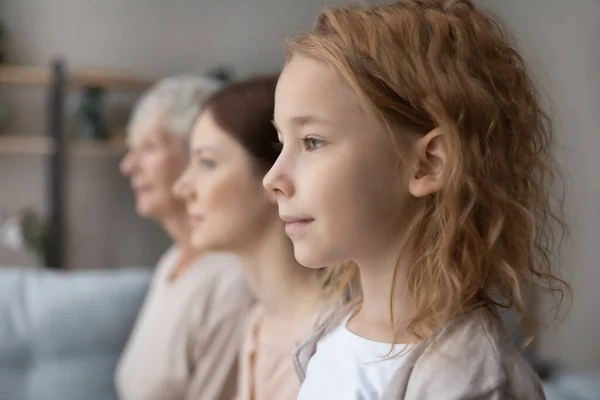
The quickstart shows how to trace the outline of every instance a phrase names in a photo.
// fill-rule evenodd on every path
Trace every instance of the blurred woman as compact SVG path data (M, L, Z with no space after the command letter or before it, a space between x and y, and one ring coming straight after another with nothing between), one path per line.
M190 130L199 112L204 97L220 87L219 82L200 77L175 77L161 81L142 97L134 112L128 132L130 150L122 161L121 170L130 180L135 195L137 214L157 221L175 243L158 262L152 285L129 342L118 366L116 379L117 389L122 400L172 400L179 399L210 400L231 399L236 390L237 358L241 341L240 328L251 304L251 298L237 259L229 254L205 254L204 248L192 246L190 228L184 206L172 193L173 184L187 166L186 148Z
M300 383L292 363L291 352L311 331L327 301L323 288L322 272L303 268L295 259L292 244L285 232L284 224L279 218L275 197L262 187L262 179L277 157L277 134L271 122L274 104L274 94L277 77L257 78L231 85L208 98L196 122L190 145L190 164L175 186L175 191L187 204L187 212L192 226L191 243L201 248L237 253L244 265L247 277L258 303L249 317L241 359L239 400L276 400L297 399Z

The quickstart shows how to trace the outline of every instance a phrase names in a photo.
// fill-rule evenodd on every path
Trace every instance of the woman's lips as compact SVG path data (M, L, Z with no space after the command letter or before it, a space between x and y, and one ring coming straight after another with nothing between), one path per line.
M199 216L188 216L188 222L190 226L195 227L199 225L203 221L203 217Z

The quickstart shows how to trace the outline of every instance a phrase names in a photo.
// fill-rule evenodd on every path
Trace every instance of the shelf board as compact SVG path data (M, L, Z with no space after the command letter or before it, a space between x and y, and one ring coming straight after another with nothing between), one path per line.
M0 135L0 155L49 155L53 149L53 143L50 138L43 136L9 135ZM102 140L74 140L68 144L68 149L70 154L78 156L121 156L126 153L127 147L124 140L116 139L106 141Z
M78 87L96 87L109 90L129 90L136 91L146 89L153 84L155 80L146 77L142 77L121 71L115 70L85 69L73 71L68 78L70 85Z
M52 79L49 68L22 66L8 66L0 66L0 83L5 84L41 85L49 85Z
M116 139L111 140L82 140L74 141L69 145L72 150L72 153L78 156L103 156L107 157L112 156L123 156L127 151L127 147L124 140Z
M53 144L51 139L47 137L39 136L11 135L0 135L0 154L5 155L5 154L18 155L46 155L51 153L53 149Z
M147 88L154 83L154 79L134 75L125 71L114 69L98 69L84 68L71 71L67 76L67 83L71 88L84 87L96 87L109 90L139 91ZM22 66L0 66L0 84L28 85L49 86L52 82L52 77L51 70L46 67Z

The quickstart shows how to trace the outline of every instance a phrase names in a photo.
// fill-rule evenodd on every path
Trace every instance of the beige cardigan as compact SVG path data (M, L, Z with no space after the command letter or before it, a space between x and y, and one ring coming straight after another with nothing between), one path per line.
M242 343L243 323L253 302L239 262L234 256L227 254L207 254L197 260L195 265L174 281L169 278L180 256L179 249L171 248L159 262L154 279L126 348L119 362L116 374L116 387L121 400L231 400L236 390L238 353Z
M261 331L266 311L262 305L257 304L248 320L245 341L240 356L238 380L238 395L235 400L297 400L301 382L297 375L290 355L290 351L296 343L302 342L312 331L315 321L311 321L304 329L295 330L292 336L267 337Z
M456 319L437 334L434 340L421 342L413 347L406 363L396 371L381 400L502 400L544 400L545 396L538 377L513 344L500 321L492 313L485 309L479 309ZM348 313L347 308L334 313L320 325L313 335L294 350L295 365L301 380L304 380L308 363L315 352L317 342L339 324Z

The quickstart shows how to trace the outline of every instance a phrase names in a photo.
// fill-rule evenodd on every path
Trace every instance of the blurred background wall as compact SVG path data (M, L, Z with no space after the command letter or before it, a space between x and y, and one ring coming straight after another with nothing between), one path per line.
M555 122L560 145L557 156L564 166L567 183L566 211L571 225L571 238L565 249L566 266L562 274L572 283L574 291L574 302L570 313L565 321L557 329L545 330L541 338L539 350L547 358L558 360L574 369L600 368L600 347L597 343L600 336L600 273L600 142L600 0L483 0L479 2L500 16L512 30L533 67L536 75L552 103L551 115Z

